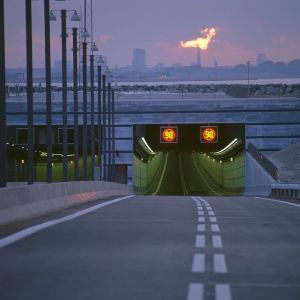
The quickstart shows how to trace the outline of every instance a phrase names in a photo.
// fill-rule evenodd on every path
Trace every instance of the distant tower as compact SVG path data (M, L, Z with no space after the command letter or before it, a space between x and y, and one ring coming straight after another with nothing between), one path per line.
M197 60L197 65L200 65L200 49L198 46Z
M217 62L215 58L214 59L214 68L217 68Z

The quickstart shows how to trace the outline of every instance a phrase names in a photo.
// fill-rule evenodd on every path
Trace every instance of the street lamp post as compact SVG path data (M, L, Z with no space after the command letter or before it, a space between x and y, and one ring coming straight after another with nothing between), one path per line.
M77 50L77 28L72 28L73 34L73 67L74 95L74 180L77 181L79 180L78 171L78 149L79 145L78 130L78 75L77 77L78 73L77 67L78 69Z
M103 112L103 132L102 136L103 150L103 181L107 181L107 172L106 167L107 162L106 157L106 76L104 75L102 76L103 80L103 104L102 108Z
M98 81L98 166L100 169L100 180L102 180L102 136L101 113L101 66L99 66L97 67Z
M50 7L49 0L44 0L44 12L45 34L45 66L46 88L46 133L47 155L47 183L52 183L52 115L51 92L51 53L50 49L51 45L50 44Z
M91 94L91 171L92 179L94 182L94 176L95 156L95 139L94 120L94 55L90 55L90 74Z
M62 95L63 117L63 181L66 182L68 181L68 130L67 107L67 53L66 48L67 48L66 44L67 32L66 22L67 14L67 10L63 9L64 10L60 10L61 14L61 26L62 34L61 32L62 44ZM78 16L76 10L71 10L74 12L71 18L71 21L80 21L80 17ZM51 10L50 17L51 22L57 19ZM58 1L64 1L62 0L55 0Z
M5 78L5 39L4 16L4 0L0 0L0 158L1 156L0 163L0 188L7 186L7 161L6 138L7 134L6 133L6 106L5 83L6 85Z
M114 89L112 92L112 171L113 169L112 176L112 181L115 182L116 180L115 160L115 106Z
M28 153L27 164L28 176L27 180L29 185L33 184L34 180L34 151L33 147L34 142L33 129L33 69L32 46L32 19L31 0L26 0L26 49L27 71L27 141Z
M83 148L82 152L83 166L83 181L87 181L87 54L87 43L83 41Z
M108 105L107 109L108 117L108 181L111 181L111 162L111 84L112 83L108 82Z
M250 94L249 85L249 69L251 61L247 60L249 61L246 61L246 62L248 69L248 81L247 92L247 96L248 98Z
M63 181L66 182L68 181L68 147L67 116L67 63L66 40L66 10L61 10L61 14L62 42L62 88L63 116Z

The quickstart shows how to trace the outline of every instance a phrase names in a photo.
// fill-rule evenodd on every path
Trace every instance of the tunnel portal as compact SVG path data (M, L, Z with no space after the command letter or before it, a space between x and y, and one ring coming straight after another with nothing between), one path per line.
M133 173L133 184L137 194L166 195L195 195L226 196L239 195L243 194L245 178L245 165L244 161L245 147L245 126L243 123L239 124L177 124L133 125L133 152L134 156Z

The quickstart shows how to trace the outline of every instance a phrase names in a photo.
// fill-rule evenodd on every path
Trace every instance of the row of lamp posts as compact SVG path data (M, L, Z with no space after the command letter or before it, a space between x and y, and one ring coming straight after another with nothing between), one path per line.
M98 78L98 167L100 170L100 175L99 179L115 181L114 134L114 91L111 90L111 82L108 83L108 110L106 110L106 77L110 72L108 68L102 77L103 83L103 108L101 112L101 66L98 66L97 72ZM32 23L31 0L26 0L26 44L27 66L27 101L28 155L27 161L28 169L28 184L33 184L34 180L34 158L33 115L33 86L32 33ZM47 183L52 183L52 121L51 88L50 20L56 20L52 10L50 13L49 4L49 0L44 0L45 43L46 95L46 129L47 159ZM6 120L5 69L4 0L0 0L0 134L0 157L7 157L6 142ZM62 66L63 110L63 181L68 181L68 136L67 103L67 68L66 39L67 35L66 26L67 10L61 10L62 44ZM78 112L78 80L77 71L78 67L77 52L77 32L78 28L73 28L73 67L74 71L73 75L74 85L74 181L79 180L79 166L78 159L79 155ZM87 53L87 43L85 39L88 34L85 29L82 34L84 38L83 47L83 151L82 155L83 161L83 169L82 180L87 180L87 154ZM94 159L95 155L94 112L94 55L90 55L91 99L91 159L92 175L94 170L95 164ZM7 159L0 159L0 187L7 187ZM108 153L109 163L107 167L106 159L107 154L106 149L107 143L106 130L108 130ZM80 19L75 10L71 18L72 21L79 21ZM106 114L108 117L108 128L106 128ZM103 155L104 159L102 172L102 162L101 157ZM54 0L57 1L66 1L64 0Z

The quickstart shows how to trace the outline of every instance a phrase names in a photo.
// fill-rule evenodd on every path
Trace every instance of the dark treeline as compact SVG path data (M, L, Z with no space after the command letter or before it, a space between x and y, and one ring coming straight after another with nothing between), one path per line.
M183 78L202 78L239 79L246 79L248 76L248 66L245 64L239 64L233 67L220 67L212 68L202 67L198 65L184 66L176 68L168 67L163 70L163 75L168 77ZM261 63L257 66L250 65L249 70L249 78L279 78L300 77L300 59L297 60L293 60L288 63L280 62L274 62L269 60Z

